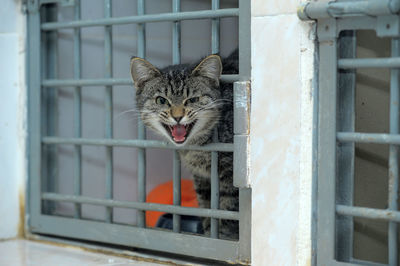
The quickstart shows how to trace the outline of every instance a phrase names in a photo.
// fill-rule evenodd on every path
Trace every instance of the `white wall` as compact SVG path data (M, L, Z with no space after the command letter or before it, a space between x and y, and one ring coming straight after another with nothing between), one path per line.
M314 32L311 24L301 22L295 13L300 1L253 0L252 5L252 95L250 132L252 203L252 265L311 265L311 154L312 106L311 83L313 76Z
M23 228L23 223L20 218L24 213L23 207L25 190L26 172L25 147L26 127L25 123L26 97L25 75L24 71L25 49L25 18L21 11L20 1L7 0L2 2L2 6L0 10L0 56L1 60L0 67L0 90L1 94L0 115L0 215L0 239L11 238L15 237L22 231L18 228Z

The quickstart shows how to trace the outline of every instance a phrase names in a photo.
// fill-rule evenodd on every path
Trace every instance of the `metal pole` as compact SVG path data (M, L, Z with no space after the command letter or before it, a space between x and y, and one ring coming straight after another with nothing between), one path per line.
M219 209L219 185L218 162L218 152L214 151L211 154L211 209ZM220 40L220 19L212 19L212 34L211 38L212 48L212 54L219 54ZM210 234L212 238L219 238L219 220L212 218L210 222ZM212 0L212 10L218 10L220 5L219 0ZM218 132L215 128L213 136L213 142L218 142Z
M113 101L112 86L106 86L105 91L105 138L113 139ZM105 64L105 78L112 78L113 73L112 56L112 26L105 26L104 48ZM113 199L113 149L111 145L106 147L106 199ZM112 7L111 0L104 0L104 12L105 18L110 18L112 15ZM106 210L106 222L111 223L113 218L113 209L109 207Z
M388 209L397 211L398 207L397 201L398 197L399 175L398 159L399 149L398 145L390 145L389 154L389 185L388 192L389 190ZM399 134L399 99L400 101L399 92L399 69L391 69L390 105L390 134ZM398 230L396 222L389 222L388 237L389 259L389 265L398 265L397 234ZM392 40L392 56L395 57L399 56L400 52L400 46L399 39L397 38Z
M146 151L143 147L138 150L138 196L139 202L146 202ZM137 24L137 53L138 57L145 58L146 54L146 49L145 28L145 24ZM143 123L139 118L138 123L138 139L142 140L146 139L146 133L145 128ZM145 227L145 211L138 211L137 216L137 227ZM137 0L137 12L139 16L145 13L145 0Z
M81 195L82 190L81 187L82 162L81 147L80 145L75 145L74 148L74 192L75 195ZM75 138L80 138L82 133L81 104L81 87L77 86L74 90L74 134ZM75 28L74 31L74 79L81 79L81 32L80 28ZM74 8L74 16L75 20L81 20L81 5L80 0L76 0ZM75 204L74 218L81 218L81 204Z
M179 155L177 150L174 151L173 167L174 171L173 176L173 199L174 205L181 205L181 162L179 158ZM180 64L181 60L181 22L174 20L172 28L172 44L173 64ZM181 217L177 214L173 214L173 232L180 232L181 222ZM172 9L173 13L180 13L180 0L172 0Z

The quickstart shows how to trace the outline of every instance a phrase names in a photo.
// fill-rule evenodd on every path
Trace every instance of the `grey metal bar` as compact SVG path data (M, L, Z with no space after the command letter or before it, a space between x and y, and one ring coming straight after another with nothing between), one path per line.
M123 79L125 78L105 78L103 79L63 79L65 80L59 79L46 79L42 81L42 86L51 88L58 87L84 86L105 86L128 85L133 85L132 78ZM234 82L239 80L239 75L221 75L221 81L230 82Z
M354 178L355 148L355 143L341 143L337 149L338 170L337 179L336 204L353 206ZM355 132L355 98L356 76L355 71L350 70L339 72L338 94L339 98L338 105L338 131ZM341 261L349 261L353 256L353 236L354 230L353 221L353 217L345 216L338 216L336 222L336 258ZM344 58L354 58L356 55L356 36L355 31L345 31L341 33L339 40L339 57Z
M173 164L173 203L176 207L181 205L181 166L180 157L177 151L174 151ZM180 232L181 228L181 219L180 215L176 214L173 214L173 231L176 232Z
M218 152L213 151L215 152L211 152L211 205L211 209L219 209L219 185L218 164ZM219 238L219 220L217 219L211 219L211 226L210 231L212 239L213 238ZM218 140L218 133L216 129L214 132L213 138L213 142L217 142Z
M395 14L399 10L391 9L393 0L365 0L363 1L349 1L337 2L331 1L313 2L309 2L301 4L298 9L297 13L300 19L304 20L317 19L321 19L333 17L334 18L338 17L353 16L360 16L367 15L371 16L384 15Z
M79 86L74 89L74 138L80 138L82 134L82 125L81 116L82 106L81 89ZM74 148L74 195L80 195L82 191L81 189L82 159L81 150L81 146L77 145ZM77 27L74 31L74 78L79 79L81 78L81 30ZM75 20L80 20L81 14L80 0L76 0L74 8L74 16ZM81 217L81 204L75 204L74 209L74 215L76 219Z
M215 152L211 152L211 209L219 209L219 187L218 164L218 152L213 151ZM218 54L220 46L220 21L218 18L212 20L211 39L212 54ZM219 219L211 219L210 224L210 234L212 238L219 238ZM220 6L219 0L212 0L211 4L212 6L212 10L217 10ZM213 142L218 142L218 132L215 128L213 136Z
M173 180L173 184L174 198L173 196L174 205L180 205L181 201L181 163L179 157L178 151L176 149L174 152L174 158L173 162L174 166ZM174 21L172 25L172 58L173 64L181 64L181 21ZM179 232L181 226L180 221L181 223L181 217L175 213L173 216L173 228L174 232ZM180 0L172 0L172 12L178 14L180 13Z
M337 205L336 208L336 212L341 215L347 215L355 217L359 217L364 218L380 220L396 222L400 222L400 211L384 210L371 208L361 207L357 207L341 205Z
M128 24L157 22L176 21L187 20L208 19L224 17L234 17L239 15L239 9L235 8L229 9L221 9L214 11L209 10L197 11L174 13L153 14L133 16L114 18L108 18L88 20L65 22L43 23L41 29L46 31L49 30L54 30L66 28L87 27L114 25Z
M196 208L186 207L164 204L151 203L141 202L121 201L109 199L99 199L85 196L67 195L60 194L54 193L42 193L41 199L46 200L50 200L64 202L69 202L83 204L87 204L103 206L110 207L127 208L141 210L155 211L179 214L182 215L189 215L196 216L217 218L222 219L239 220L239 214L238 212L222 210L214 210L203 208Z
M176 146L164 141L146 140L139 140L107 139L101 139L75 138L71 138L51 137L47 136L42 138L42 143L47 144L60 144L83 145L113 146L144 148L155 148L177 150L187 150L210 151L233 152L234 148L232 143L217 143L209 144L202 146L184 145L186 146Z
M319 43L320 54L325 56L320 60L319 83L319 111L318 113L319 119L318 168L318 193L317 197L318 205L318 215L317 228L318 232L317 249L317 265L324 265L324 262L335 260L335 243L333 239L335 235L335 216L336 166L336 119L337 97L337 39L324 40ZM324 36L319 36L322 40Z
M44 58L42 66L42 78L57 78L58 43L57 42L58 32L47 32L43 35L41 55ZM42 104L43 110L42 134L53 136L58 136L58 90L48 90L43 92L44 95ZM42 191L54 191L57 189L58 179L58 165L57 146L45 148L42 152L42 164L43 174ZM47 5L43 13L43 21L57 21L57 5ZM55 206L54 202L43 202L42 209L42 213L50 214L54 212L56 206Z
M137 185L138 193L138 202L146 202L146 151L143 147L138 150L138 181ZM145 24L137 24L137 53L139 57L144 58L146 57L146 41ZM143 122L138 118L138 138L142 143L145 138L146 140L146 131ZM138 211L137 216L137 225L140 227L145 227L146 223L145 218L145 211ZM143 16L145 12L145 0L137 0L137 10L138 16Z
M220 19L218 18L214 18L212 21L212 34L211 38L212 44L212 53L215 54L219 53L220 47ZM218 0L212 0L211 6L212 4L212 10L218 10L220 7L220 1Z
M239 0L239 42L239 69L240 81L247 81L251 80L251 30L249 30L251 27L251 15L250 4L248 0Z
M42 215L39 223L35 223L33 228L34 232L49 234L60 236L90 240L127 246L134 246L140 248L144 248L193 256L198 257L228 261L233 263L241 263L237 260L238 252L238 243L234 241L207 238L199 236L186 234L178 234L171 232L159 230L139 228L125 225L113 224L109 224L101 222L82 220L77 220L69 218Z
M342 69L368 68L400 68L400 57L393 57L389 58L369 58L347 59L339 59L338 62L338 67Z
M390 145L389 150L389 169L388 190L389 194L388 201L388 208L395 211L399 208L397 203L399 188L399 167L398 163L399 155L399 146L395 145ZM399 134L399 102L400 98L399 79L399 69L391 69L390 92L390 134ZM398 228L396 223L390 222L388 226L388 235L389 265L398 265ZM400 55L400 39L394 38L391 43L391 54L394 58Z
M105 91L105 138L113 138L113 101L112 86L106 86ZM104 45L105 67L105 78L111 78L113 74L112 55L112 26L106 26L104 36ZM113 199L113 150L112 146L106 146L106 166L105 164L106 171L106 199ZM105 18L110 18L112 15L112 5L111 0L104 0L104 12ZM113 218L113 208L106 208L106 221L111 223Z
M338 132L337 135L337 140L341 142L351 142L364 143L385 144L389 144L400 145L400 135L396 134L390 134L368 133L361 133L353 132L355 133L345 132Z
M27 2L28 7L27 30L28 38L27 63L29 67L27 68L28 84L28 110L27 114L28 118L29 139L28 146L29 162L28 160L29 174L29 204L27 205L29 213L28 225L31 228L33 220L34 221L39 219L41 212L41 204L42 202L40 198L41 188L41 146L40 142L41 134L41 89L40 85L41 77L41 67L37 67L39 62L41 65L41 54L40 43L41 39L40 22L40 15L34 2Z

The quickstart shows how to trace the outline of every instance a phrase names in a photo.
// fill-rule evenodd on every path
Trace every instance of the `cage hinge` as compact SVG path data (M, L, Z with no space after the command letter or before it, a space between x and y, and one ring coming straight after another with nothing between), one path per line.
M250 117L250 91L250 82L247 81L234 82L234 143L235 147L234 154L233 181L235 187L242 188L250 188L249 172L250 162L249 163L250 153L249 149Z

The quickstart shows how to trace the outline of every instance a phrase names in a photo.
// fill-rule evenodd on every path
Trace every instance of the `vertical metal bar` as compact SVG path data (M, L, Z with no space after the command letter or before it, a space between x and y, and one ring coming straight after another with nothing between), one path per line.
M44 111L46 119L42 124L46 129L42 133L51 136L56 136L58 131L58 110L57 106L58 90L54 89L42 91L45 110ZM43 157L43 161L46 164L43 169L45 173L43 183L45 191L55 191L58 180L58 162L57 157L58 149L58 145L50 145L45 147ZM46 56L42 70L46 77L53 79L57 77L57 52L58 48L57 41L57 31L52 31L44 34L45 38L44 42L42 46L45 50L41 53ZM46 5L45 16L46 21L57 21L57 4L52 4L50 5ZM50 214L55 210L55 202L44 202L43 208L43 212Z
M145 149L140 148L138 151L138 202L146 202L146 153ZM139 57L145 58L146 54L146 49L145 28L145 24L137 24L137 52ZM143 123L139 118L138 123L138 139L146 139L146 133L145 128ZM145 211L137 211L137 227L145 227ZM145 4L144 0L137 0L137 10L138 15L143 15L145 12Z
M388 192L389 190L388 208L391 210L397 210L398 206L397 202L399 189L399 172L398 161L399 147L395 145L390 145L389 154L389 185ZM390 134L399 134L399 76L399 69L391 69L390 90ZM389 259L389 265L398 265L398 250L397 246L398 230L396 222L389 222L388 237ZM398 57L400 54L400 39L394 38L392 41L391 53L392 57Z
M219 185L218 164L218 152L213 151L212 153L211 151L211 208L214 209L219 209ZM219 238L219 219L211 218L210 224L211 228L210 229L211 237L214 238ZM213 141L214 142L218 142L218 134L217 130L214 130Z
M219 185L218 162L218 152L213 151L211 154L211 209L219 209ZM212 51L213 54L219 54L220 40L219 36L220 32L220 19L218 18L212 20L212 29L211 33L212 33L211 39ZM219 219L211 218L210 223L210 234L212 238L219 238ZM212 10L216 10L219 9L220 4L219 0L212 0ZM213 142L218 142L218 132L215 128L213 136Z
M41 66L42 65L41 58L40 41L41 37L40 22L40 14L38 8L38 3L28 2L28 12L29 10L27 27L28 37L28 80L28 117L29 139L28 147L29 159L29 191L30 195L29 208L29 226L36 226L39 222L39 217L41 213L41 126L41 119L40 115L41 111L40 107L41 105Z
M178 151L174 150L174 160L173 162L174 166L173 189L174 193L173 197L174 205L180 205L181 201L181 160L180 162ZM181 60L181 30L179 21L174 21L172 29L172 44L173 64L180 64ZM181 219L180 215L173 214L173 232L180 232L181 223ZM172 12L176 13L180 12L180 0L172 0Z
M239 75L240 81L249 81L251 78L251 32L250 28L251 22L251 14L250 7L251 1L245 0L239 0Z
M105 138L113 138L113 101L112 86L106 86L105 91ZM105 26L104 46L105 66L105 78L112 78L113 73L112 56L112 26ZM111 146L107 146L106 149L106 199L113 199L113 149ZM112 15L112 5L111 0L104 0L104 17L109 19ZM106 207L106 222L112 222L113 212L113 207Z
M349 206L353 206L354 179L355 143L340 143L337 150L338 154L337 158L338 162L338 166L336 200L336 204L343 204ZM355 70L341 70L339 74L339 80L338 93L339 97L338 106L338 131L355 132L355 94L356 76ZM336 258L341 261L350 261L353 256L353 235L354 231L353 222L353 217L349 216L338 216L336 224ZM356 36L354 31L343 31L340 36L339 41L339 58L356 58Z
M82 191L81 186L82 180L82 162L81 145L75 145L74 150L74 195L81 195ZM74 135L76 138L80 138L82 134L81 108L81 87L77 86L74 90ZM81 32L80 28L75 28L73 40L74 40L74 79L81 79ZM81 5L80 0L76 0L74 8L74 20L81 20ZM81 206L79 203L75 203L74 210L74 218L81 218Z
M173 43L172 47L173 51L173 64L180 64L181 60L181 52L180 54L181 48L181 22L177 21L176 20L173 24L172 39ZM172 9L173 13L179 13L180 11L180 0L173 0L172 5L173 5Z
M335 256L335 243L334 239L335 233L335 211L336 171L336 132L337 84L337 41L336 37L323 35L329 33L329 31L335 32L336 20L328 20L319 22L318 36L320 40L319 47L320 52L319 89L319 118L318 169L318 192L317 199L318 221L317 228L318 232L317 247L317 265L323 265L334 260Z
M180 206L181 204L181 163L180 158L178 152L174 151L173 164L173 204L176 205ZM180 232L181 228L181 216L176 214L173 214L173 231L176 232Z
M211 38L212 42L212 53L215 54L219 53L220 47L220 19L218 18L212 20L212 34ZM216 10L220 8L220 1L218 0L212 0L212 10Z

